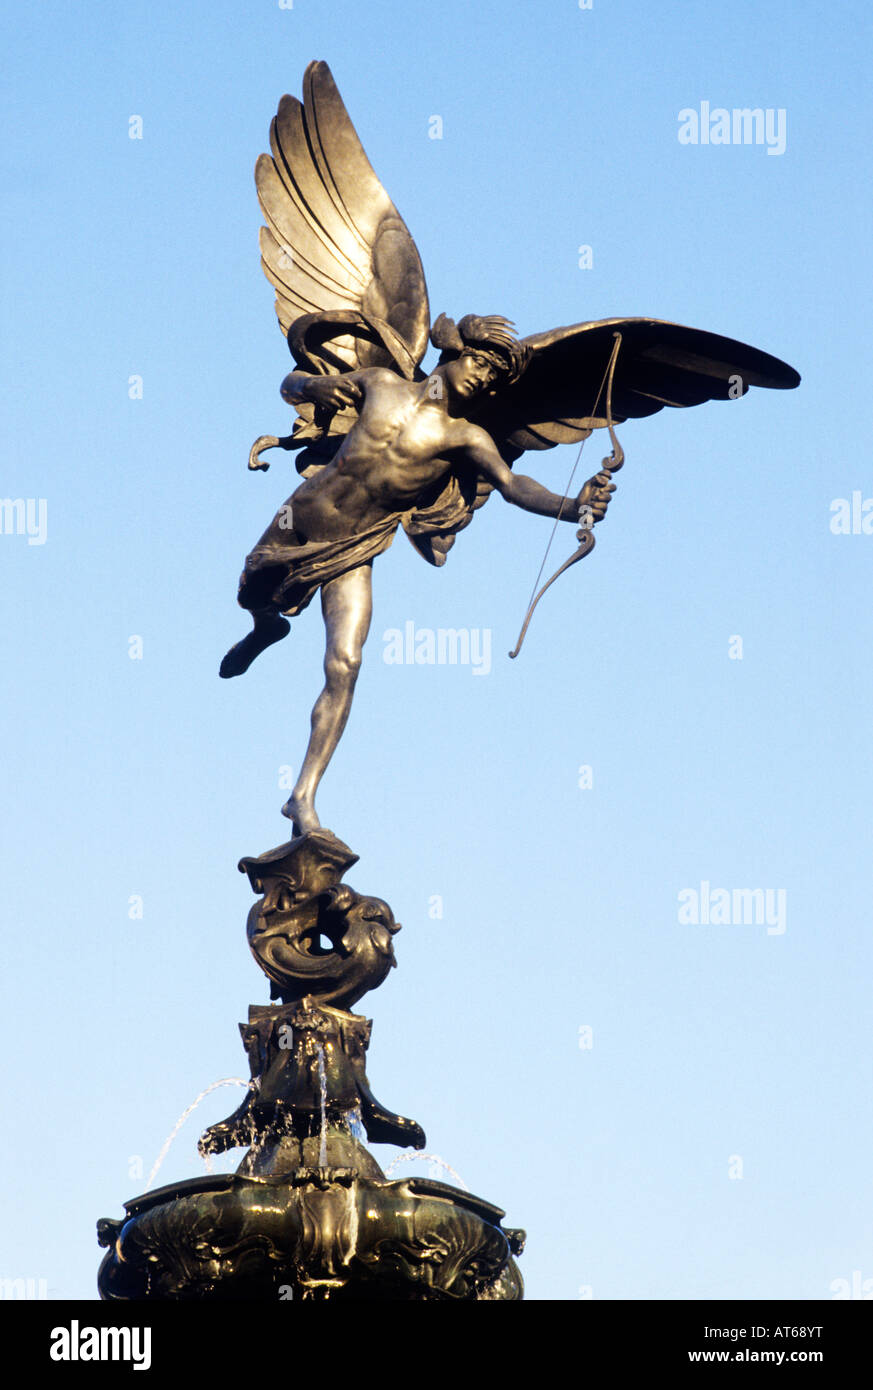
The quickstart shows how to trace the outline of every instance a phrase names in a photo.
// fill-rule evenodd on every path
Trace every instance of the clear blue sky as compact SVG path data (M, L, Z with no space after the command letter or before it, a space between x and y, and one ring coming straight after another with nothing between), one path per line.
M797 366L803 386L628 424L620 431L628 460L595 553L546 596L519 661L508 661L550 525L493 499L436 572L402 538L375 564L375 617L351 723L321 792L321 817L362 856L350 882L389 900L402 924L398 971L360 1006L375 1022L369 1072L377 1096L425 1125L429 1146L530 1235L522 1265L530 1298L829 1298L834 1279L873 1278L870 1158L871 536L831 533L831 502L873 495L870 459L870 8L862 3L617 4L312 0L131 5L51 2L6 8L3 106L3 497L46 499L45 544L0 534L3 651L4 1165L0 1276L46 1279L50 1297L95 1296L95 1221L138 1193L175 1118L210 1081L245 1071L236 1024L267 992L243 937L250 892L235 863L286 839L279 768L299 765L321 673L318 605L239 682L218 681L218 659L247 626L234 601L241 561L297 479L285 454L265 476L245 471L251 439L291 424L277 388L290 362L259 267L253 167L281 93L297 92L308 60L327 59L371 159L417 240L428 279L432 313L504 312L525 332L623 313L673 319L751 342ZM385 664L382 633L407 623L491 629L492 670ZM787 147L679 145L678 112L701 104L786 111ZM678 894L701 886L786 890L785 928L679 923ZM182 1129L160 1181L197 1175L196 1133L237 1104L223 1088ZM563 492L575 450L529 455L519 467ZM606 452L594 438L582 456L586 475Z

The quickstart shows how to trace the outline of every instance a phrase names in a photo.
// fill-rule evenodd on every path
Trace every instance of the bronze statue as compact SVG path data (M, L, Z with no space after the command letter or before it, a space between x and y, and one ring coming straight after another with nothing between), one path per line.
M222 676L240 675L263 649L279 640L320 589L326 630L325 685L313 709L311 737L299 778L284 811L297 832L291 842L239 862L257 896L247 922L248 946L270 984L270 1004L252 1006L241 1032L252 1075L242 1105L200 1136L203 1156L248 1147L237 1170L169 1185L129 1201L123 1217L98 1222L98 1240L107 1249L97 1281L102 1299L519 1301L524 1291L518 1265L525 1232L505 1225L502 1208L459 1188L425 1178L391 1179L362 1141L425 1149L422 1126L377 1101L366 1073L371 1021L352 1007L386 980L395 962L394 939L400 928L386 900L359 892L342 879L358 858L315 815L315 794L348 717L371 614L371 568L401 525L423 557L437 566L492 491L528 511L577 525L577 547L532 597L513 656L518 654L537 601L560 574L591 551L624 458L614 425L661 409L741 396L753 385L787 389L800 380L791 367L751 347L682 326L640 318L578 324L518 340L511 323L499 315L430 320L422 266L407 229L370 168L326 66L316 62L306 71L304 104L284 96L271 129L272 153L257 164L257 187L268 226L262 229L263 262L295 363L281 390L299 416L290 437L260 437L251 448L249 467L267 468L260 456L270 446L296 450L303 479L247 559L238 599L253 617L253 630L223 658ZM585 439L598 428L608 429L612 452L574 497L572 473L562 495L511 469L522 452ZM442 355L430 375L420 367L429 336Z
M305 72L303 104L285 95L271 126L272 156L261 155L256 167L257 194L268 225L261 230L262 265L276 292L276 311L297 367L282 382L281 394L299 415L290 437L261 436L251 448L249 468L267 469L260 455L272 446L301 451L296 465L305 480L282 507L245 562L238 602L252 614L253 630L228 652L219 668L223 678L242 674L262 651L289 633L288 617L302 612L320 588L326 634L325 685L313 708L310 740L297 782L283 811L300 835L318 828L315 793L346 724L372 614L371 561L389 547L400 524L429 563L442 566L457 534L494 490L526 511L577 524L578 548L558 573L592 550L592 526L604 517L623 458L613 424L676 407L741 396L752 386L791 388L800 380L792 367L756 349L706 332L645 318L582 323L519 339L504 317L467 315L456 324L441 313L431 329L426 285L415 243L368 162L326 64L316 61ZM511 468L522 452L583 440L597 428L608 428L613 451L575 497L557 494ZM442 353L430 375L420 366L429 339ZM557 574L532 598L515 656L536 602Z

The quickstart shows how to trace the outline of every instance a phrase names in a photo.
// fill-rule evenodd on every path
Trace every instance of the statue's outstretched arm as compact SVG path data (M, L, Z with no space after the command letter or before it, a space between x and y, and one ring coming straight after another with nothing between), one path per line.
M523 509L537 514L578 523L578 499L555 494L528 476L514 473L507 465L490 439L484 431L477 429L465 450L466 457L483 477L492 482L505 500Z

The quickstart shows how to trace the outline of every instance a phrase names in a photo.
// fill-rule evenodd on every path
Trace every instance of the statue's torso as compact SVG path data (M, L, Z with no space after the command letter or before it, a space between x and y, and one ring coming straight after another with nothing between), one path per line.
M331 539L356 533L378 523L387 515L411 509L423 493L450 470L445 454L463 447L470 430L468 422L450 417L440 402L429 398L421 383L407 382L388 371L376 369L366 374L364 398L358 420L344 440L332 462L299 488L292 499L295 528L309 540Z

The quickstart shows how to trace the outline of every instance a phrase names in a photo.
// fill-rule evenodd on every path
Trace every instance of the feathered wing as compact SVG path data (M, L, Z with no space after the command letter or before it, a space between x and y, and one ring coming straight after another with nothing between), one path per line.
M529 336L521 341L531 350L527 368L516 382L477 400L469 418L489 432L502 456L511 465L524 451L549 449L564 443L580 442L606 423L604 378L617 331L623 336L613 379L612 414L614 424L651 415L666 407L684 408L711 400L733 400L752 388L790 389L799 385L799 373L782 361L746 344L703 331L649 318L618 318L577 324ZM457 532L469 524L475 510L486 502L493 485L459 476L453 480L453 491L440 500L444 505L416 513L414 544L434 564L443 564Z
M541 450L584 439L593 429L605 427L605 390L597 400L617 331L622 339L613 379L612 412L614 423L651 415L666 407L684 408L712 400L731 400L745 394L751 386L787 390L799 384L798 372L779 359L738 341L673 323L645 318L620 318L573 325L530 336L523 340L532 353L526 371L514 384L483 400L474 419L489 432L508 463L527 450Z
M262 154L255 165L257 192L267 226L261 229L262 268L276 291L276 313L299 365L320 372L385 365L412 379L425 350L430 326L426 284L418 252L406 226L371 167L326 63L313 61L305 71L303 103L288 95L282 97L270 130L271 155Z

